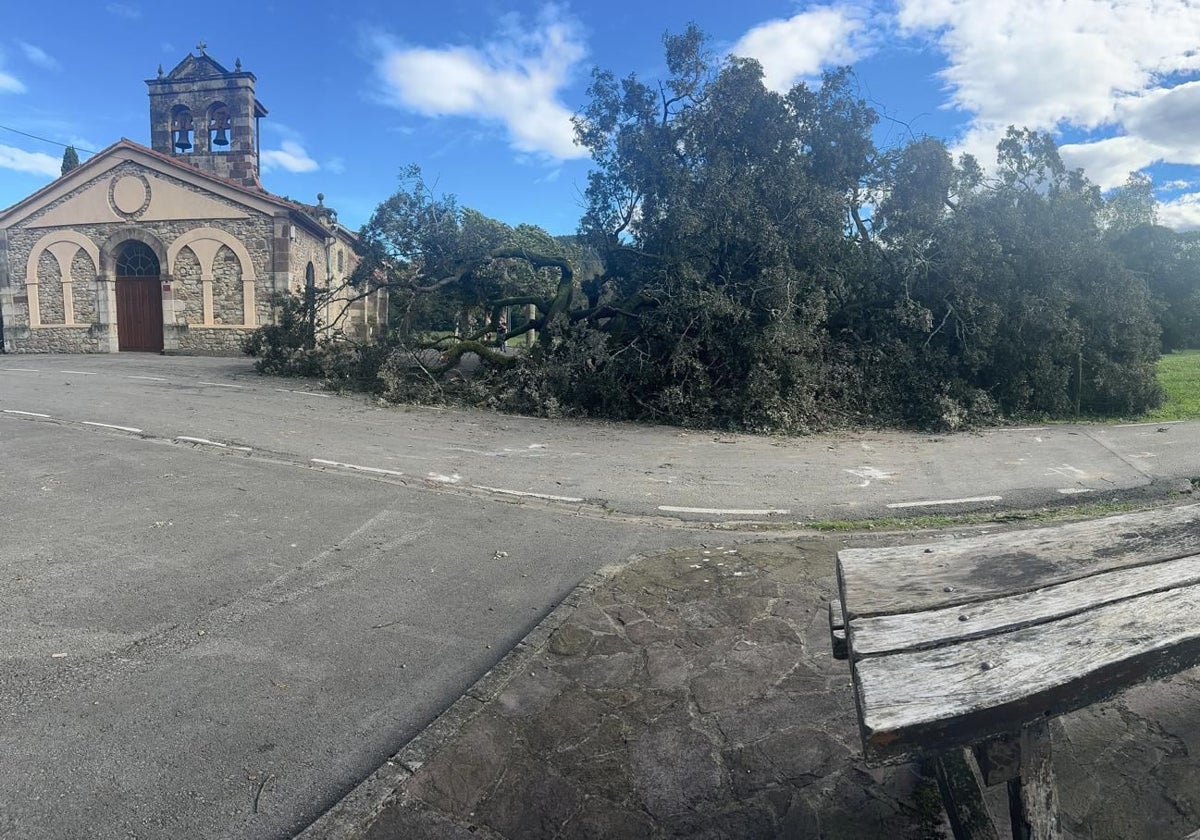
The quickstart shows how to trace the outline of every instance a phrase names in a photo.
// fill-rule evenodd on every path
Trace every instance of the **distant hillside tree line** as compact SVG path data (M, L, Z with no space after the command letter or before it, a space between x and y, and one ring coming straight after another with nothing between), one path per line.
M574 118L577 138L593 157L578 236L554 237L533 226L510 227L430 191L416 168L406 169L401 189L380 205L362 231L363 260L351 282L364 291L386 284L392 293L392 332L381 346L328 342L311 349L284 329L258 350L264 370L317 374L343 384L356 383L401 401L463 400L511 411L790 432L858 423L950 428L1002 418L1137 414L1161 401L1154 365L1161 351L1200 344L1200 240L1156 225L1152 184L1139 174L1105 198L1080 170L1067 170L1048 134L1010 128L989 176L970 155L954 159L941 141L926 136L884 151L871 139L879 115L857 95L848 68L826 74L818 88L799 83L784 94L766 89L760 64L747 58L713 62L699 30L664 37L668 76L657 84L594 70L587 106Z

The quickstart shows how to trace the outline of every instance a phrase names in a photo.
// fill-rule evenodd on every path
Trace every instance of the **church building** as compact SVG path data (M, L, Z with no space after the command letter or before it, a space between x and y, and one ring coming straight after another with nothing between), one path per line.
M269 194L260 183L260 121L268 113L255 95L256 77L236 63L232 72L207 55L202 44L198 56L190 54L170 72L149 80L150 148L123 138L16 205L0 211L0 332L4 352L100 353L130 351L220 355L240 355L241 340L259 326L274 322L276 293L313 294L325 287L343 290L320 314L327 329L357 339L368 339L386 327L387 300L382 290L361 299L344 284L357 263L355 235L337 223L335 213L322 204L305 205Z

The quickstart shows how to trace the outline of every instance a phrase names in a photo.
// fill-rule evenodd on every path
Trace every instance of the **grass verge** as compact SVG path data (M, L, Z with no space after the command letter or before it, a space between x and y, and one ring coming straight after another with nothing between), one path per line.
M1162 357L1158 365L1158 379L1166 394L1166 400L1163 406L1146 414L1145 419L1153 421L1198 419L1200 415L1200 350L1187 350L1173 353Z

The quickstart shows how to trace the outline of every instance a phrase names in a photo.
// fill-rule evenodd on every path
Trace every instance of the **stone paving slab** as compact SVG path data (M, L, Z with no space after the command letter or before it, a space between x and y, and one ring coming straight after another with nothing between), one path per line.
M824 609L834 590L833 556L848 540L838 537L736 544L715 542L704 548L665 552L604 571L581 586L505 660L389 764L301 836L304 840L454 838L794 838L930 840L949 836L933 781L914 765L872 770L862 763L847 663L832 659ZM1121 698L1060 719L1053 732L1067 840L1178 840L1200 825L1200 672L1132 690ZM927 535L855 537L855 545L934 539ZM1005 808L1002 787L990 791L1001 824Z

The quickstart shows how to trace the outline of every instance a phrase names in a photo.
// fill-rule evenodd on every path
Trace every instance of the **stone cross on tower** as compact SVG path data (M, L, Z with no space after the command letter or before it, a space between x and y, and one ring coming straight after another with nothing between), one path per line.
M197 49L201 56L205 56L207 45L202 39L197 45Z

